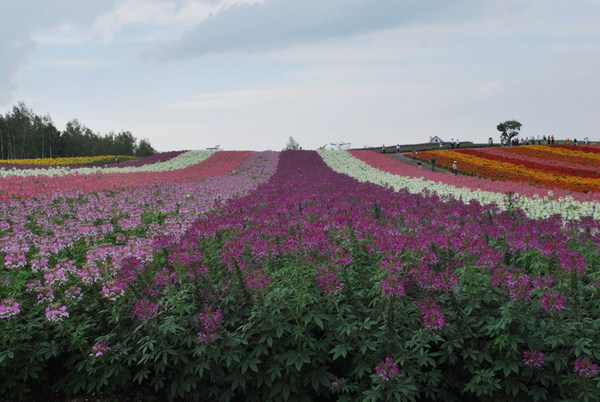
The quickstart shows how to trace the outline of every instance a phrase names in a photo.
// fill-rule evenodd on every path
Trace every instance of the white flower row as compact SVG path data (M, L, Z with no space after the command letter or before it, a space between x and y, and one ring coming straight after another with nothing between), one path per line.
M546 197L527 197L520 195L515 195L509 200L507 194L455 186L422 178L413 178L389 173L379 170L356 158L346 151L318 150L319 154L328 166L334 171L348 175L362 182L369 182L383 186L389 187L395 190L405 189L412 193L417 194L429 191L447 199L452 198L467 203L474 200L482 204L495 204L501 209L518 208L524 211L527 216L534 219L542 219L557 214L561 215L565 220L574 220L589 216L600 220L600 203L593 201L576 201L569 197L557 199Z
M8 169L0 169L0 177L15 176L36 176L40 175L49 176L59 176L77 173L80 174L103 173L121 173L144 172L156 172L182 169L195 164L202 162L216 152L214 151L198 150L200 151L191 151L185 152L169 160L136 167L111 167L107 168L97 167L88 167L71 169L64 167L57 167L45 169Z

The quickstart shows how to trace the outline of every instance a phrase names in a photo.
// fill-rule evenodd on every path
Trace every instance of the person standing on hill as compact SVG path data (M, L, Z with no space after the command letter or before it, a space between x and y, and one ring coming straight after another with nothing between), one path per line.
M435 171L436 160L435 156L432 156L430 160L431 165L431 169L434 173Z
M457 175L457 162L458 161L454 160L452 166L451 170L453 171L451 172L455 174L453 175Z
M412 152L412 160L413 164L417 162L417 156L418 152L414 149Z
M400 146L398 143L396 146L396 153L400 153Z

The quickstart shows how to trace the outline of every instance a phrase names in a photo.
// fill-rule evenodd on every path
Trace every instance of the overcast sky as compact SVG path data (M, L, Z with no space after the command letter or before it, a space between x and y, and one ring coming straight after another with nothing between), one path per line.
M49 114L59 130L74 117L99 134L129 130L138 138L147 138L159 150L201 149L219 144L223 149L282 149L291 135L307 150L335 142L349 142L354 146L425 142L432 136L484 142L491 136L498 140L497 123L514 118L522 123L522 135L552 134L559 137L600 139L600 0L83 0L0 0L0 113L5 113L21 99L39 115Z

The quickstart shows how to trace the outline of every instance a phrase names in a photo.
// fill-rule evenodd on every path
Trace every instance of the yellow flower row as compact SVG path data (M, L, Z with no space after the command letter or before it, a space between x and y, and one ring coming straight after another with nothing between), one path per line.
M528 176L535 180L559 182L592 186L596 187L600 187L600 178L589 178L576 176L572 176L549 172L546 172L510 163L483 158L472 155L462 153L448 150L441 151L435 153L451 159L458 160L475 165L508 173L513 173Z
M0 163L9 164L37 165L42 166L56 166L79 165L83 165L96 163L104 161L107 163L113 163L117 161L121 162L136 159L131 156L124 156L120 155L116 156L112 155L103 155L101 156L73 157L53 158L18 159L12 159L0 160Z
M589 159L600 160L600 153L595 153L557 147L548 146L540 145L531 145L527 148L534 150L548 152L561 155L573 157L585 158Z

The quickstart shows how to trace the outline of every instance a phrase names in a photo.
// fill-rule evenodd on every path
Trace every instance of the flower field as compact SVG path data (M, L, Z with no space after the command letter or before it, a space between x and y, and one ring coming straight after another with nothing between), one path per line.
M523 146L500 148L448 150L420 152L418 158L428 161L435 155L437 164L449 168L456 159L461 173L498 180L520 182L552 188L581 192L600 192L600 147L593 145L531 145Z
M600 384L597 367L600 360L600 211L597 191L586 193L428 172L369 151L204 152L192 151L164 155L129 167L12 169L0 177L0 262L0 399L28 399L50 394L66 398L84 395L138 397L148 400L256 401L279 400L365 401L486 400L597 400Z
M97 163L101 163L107 161L113 162L117 159L124 161L128 161L136 158L129 156L125 156L104 155L100 156L76 157L54 158L22 159L0 159L0 167L5 167L5 165L15 165L20 167L25 166L57 166L80 165L84 165Z

